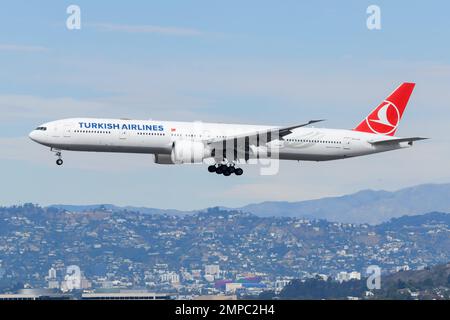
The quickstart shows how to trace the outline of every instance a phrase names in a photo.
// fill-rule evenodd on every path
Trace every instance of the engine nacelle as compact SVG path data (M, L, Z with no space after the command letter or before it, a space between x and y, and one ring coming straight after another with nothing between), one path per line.
M169 154L155 154L154 157L154 162L158 164L175 164L172 160L171 155Z
M171 154L171 158L172 162L176 164L191 163L201 163L206 158L211 157L211 152L205 146L203 142L193 141L186 141L180 140L182 141L176 141L173 146Z

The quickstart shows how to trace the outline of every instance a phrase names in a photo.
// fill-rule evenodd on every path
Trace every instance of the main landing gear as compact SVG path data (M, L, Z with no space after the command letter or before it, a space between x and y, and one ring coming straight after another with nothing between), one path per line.
M218 164L214 165L210 165L207 170L211 173L222 174L225 176L229 176L234 173L235 175L239 176L243 174L243 169L239 168L236 168L234 164Z
M62 154L60 150L56 150L52 149L50 150L56 154L54 155L58 157L57 161L56 159L56 163L59 167L60 166L63 164L62 155Z

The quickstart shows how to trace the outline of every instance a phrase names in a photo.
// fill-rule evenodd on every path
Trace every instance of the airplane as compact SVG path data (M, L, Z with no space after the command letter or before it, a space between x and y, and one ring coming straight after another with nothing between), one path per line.
M353 129L348 130L310 127L310 125L324 120L312 120L305 123L289 126L272 126L192 122L91 118L72 118L48 122L39 126L28 135L31 140L48 147L57 156L56 165L63 165L62 150L77 151L134 153L153 154L155 164L207 163L210 158L209 172L227 176L234 174L238 176L243 175L243 169L238 166L242 162L246 163L251 159L269 159L275 154L277 159L301 161L325 161L350 158L411 147L415 141L427 139L420 137L397 137L395 134L415 85L416 84L404 82L396 89Z

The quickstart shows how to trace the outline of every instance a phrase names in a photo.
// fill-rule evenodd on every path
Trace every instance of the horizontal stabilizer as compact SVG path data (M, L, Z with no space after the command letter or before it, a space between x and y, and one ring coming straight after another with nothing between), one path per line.
M411 144L415 141L424 140L428 139L429 138L417 137L412 137L408 138L401 138L391 139L381 140L370 142L372 145L386 145L397 144L403 142L407 142Z

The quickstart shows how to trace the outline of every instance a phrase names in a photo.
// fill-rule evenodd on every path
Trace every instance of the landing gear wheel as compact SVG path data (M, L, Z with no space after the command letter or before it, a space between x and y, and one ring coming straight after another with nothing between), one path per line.
M221 174L223 173L225 168L224 167L226 166L220 165L221 166L217 167L216 172L217 174Z
M234 173L238 176L242 175L243 173L243 169L239 168L235 169Z
M223 174L225 176L230 176L231 174L231 173L228 169L224 171Z
M55 153L55 155L58 159L56 160L56 164L59 166L61 166L63 163L61 150L51 148L50 151Z
M216 172L217 168L215 165L211 165L208 167L208 171L211 173Z

